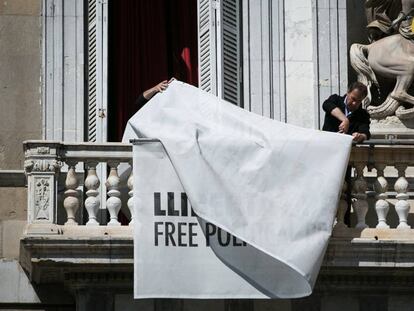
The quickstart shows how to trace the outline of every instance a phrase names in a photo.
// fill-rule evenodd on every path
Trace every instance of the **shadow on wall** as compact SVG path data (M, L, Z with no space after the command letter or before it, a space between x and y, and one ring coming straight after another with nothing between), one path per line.
M368 44L368 33L366 29L367 23L365 9L364 5L364 1L358 0L347 0L347 50L349 56L349 51L352 44L355 43ZM357 76L355 72L349 62L348 67L348 81L357 81Z

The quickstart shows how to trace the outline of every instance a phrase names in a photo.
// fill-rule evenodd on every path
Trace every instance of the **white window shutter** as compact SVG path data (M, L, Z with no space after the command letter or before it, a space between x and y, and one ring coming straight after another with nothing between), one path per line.
M216 2L211 0L198 0L198 45L199 49L198 53L199 73L199 86L201 89L211 93L217 95L217 65L216 58L217 60L216 47L216 13L215 8Z
M221 76L221 84L220 82L222 98L237 105L242 106L242 73L241 66L242 62L241 33L241 4L239 0L222 0L220 8L221 17L220 20L222 21L220 29L221 33L221 54L220 59L222 63Z
M96 1L92 0L88 0L88 40L87 44L88 62L87 64L88 68L87 86L88 98L88 105L87 140L92 142L96 142L97 112L97 88L96 82L97 74L96 65L97 41L96 43L97 29L96 16L97 6Z
M242 62L241 47L241 0L198 0L199 68L199 87L204 90L235 104L242 105L242 85L241 66Z
M88 10L87 65L88 70L87 91L88 118L87 122L88 126L87 131L87 141L103 143L107 141L107 51L107 0L88 0Z

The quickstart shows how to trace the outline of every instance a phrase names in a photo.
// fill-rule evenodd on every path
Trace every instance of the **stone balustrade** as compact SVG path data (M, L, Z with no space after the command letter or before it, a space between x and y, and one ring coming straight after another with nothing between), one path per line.
M65 288L81 293L86 285L113 291L132 292L134 259L133 227L129 225L133 223L132 211L133 199L133 177L123 167L130 167L132 155L132 146L118 143L96 144L66 144L44 141L29 141L24 144L26 154L25 169L28 186L28 207L29 223L20 241L20 263L31 281L36 284L63 284ZM338 208L337 221L323 260L313 297L317 297L323 292L345 297L351 293L373 297L381 297L385 295L413 295L414 230L408 230L414 223L409 211L412 195L414 146L379 141L353 147L349 163L352 172L349 184L344 185ZM345 221L349 198L353 201L350 222ZM320 188L320 196L324 195L324 190Z
M130 210L124 213L133 215L132 169L132 146L127 144L115 143L98 144L94 143L63 143L48 141L25 141L24 145L25 155L25 171L28 182L28 224L56 224L68 226L76 226L80 225L91 226L105 225L110 226L120 226L119 215L122 206L121 193L123 187L119 169L125 174L125 186L129 187L126 191L130 197L126 205ZM100 210L108 211L109 220L97 215ZM61 218L66 220L62 223L58 223ZM105 191L106 195L101 195L100 191ZM107 201L101 203L102 198Z
M63 143L48 141L26 141L24 145L25 153L25 169L28 187L28 224L54 224L67 226L90 225L120 226L122 217L124 225L133 224L133 180L131 167L132 161L132 145L117 143L98 144L94 143ZM410 218L410 185L414 172L414 146L406 141L372 141L353 147L349 162L352 177L345 182L338 208L336 228L347 230L350 222L344 220L348 206L352 204L352 210L350 226L361 230L369 227L380 229L395 228L399 230L411 229ZM109 217L98 217L99 212L104 211ZM120 218L120 210L124 215Z
M352 205L351 227L359 229L371 228L384 229L410 229L414 222L409 223L410 208L412 205L410 193L413 188L409 186L414 176L414 142L406 140L399 141L373 140L366 143L354 146L351 153L349 163L352 177L345 182L338 208L337 221L336 227L345 228L344 219L345 213L349 205Z

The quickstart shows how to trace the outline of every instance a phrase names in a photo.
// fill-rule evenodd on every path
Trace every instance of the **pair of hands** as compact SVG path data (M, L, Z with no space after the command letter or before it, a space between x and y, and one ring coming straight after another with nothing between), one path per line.
M339 128L339 133L346 133L348 132L350 123L348 118L346 118L340 123ZM366 135L361 133L356 132L352 134L353 138L353 140L359 143L366 139L367 139Z

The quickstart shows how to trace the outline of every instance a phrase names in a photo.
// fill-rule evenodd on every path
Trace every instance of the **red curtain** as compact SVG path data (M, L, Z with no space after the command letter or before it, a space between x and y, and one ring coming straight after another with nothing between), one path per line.
M134 103L139 94L163 80L173 77L196 86L198 82L197 43L197 1L193 0L154 0L148 1L126 0L110 1L109 12L109 32L108 47L109 60L108 141L120 141L127 121L137 110Z

